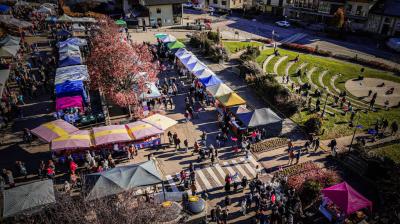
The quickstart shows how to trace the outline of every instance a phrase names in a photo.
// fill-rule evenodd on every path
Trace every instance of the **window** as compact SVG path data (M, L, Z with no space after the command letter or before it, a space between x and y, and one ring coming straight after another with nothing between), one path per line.
M356 15L358 16L362 15L362 8L364 7L360 6L357 6L356 11Z
M226 1L222 1L221 4L225 6L226 6L227 1L226 3Z
M157 8L156 10L157 14L160 14L161 12L161 8Z
M214 5L215 4L218 4L218 0L213 0Z

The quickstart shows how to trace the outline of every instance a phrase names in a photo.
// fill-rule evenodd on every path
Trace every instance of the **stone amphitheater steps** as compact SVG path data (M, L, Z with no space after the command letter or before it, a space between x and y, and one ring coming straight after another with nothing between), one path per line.
M277 74L278 74L278 68L281 63L288 58L288 56L284 56L280 58L279 59L275 64L274 67L274 73Z
M264 72L267 72L267 68L268 64L271 60L271 59L275 57L275 55L273 54L269 56L268 56L263 63L263 67L262 68Z
M312 81L312 77L311 77L314 72L318 69L317 67L313 67L307 72L306 76L311 86L315 89L318 89L321 88Z
M325 86L323 82L323 78L328 72L328 70L325 70L321 72L318 78L319 85L320 87L325 89L329 94L333 95L333 94L330 90L330 89Z
M301 79L301 77L298 77L297 74L298 71L303 69L304 68L309 64L307 63L302 63L296 70L295 72L296 76L295 78L299 81L297 82L301 85L305 85L304 84Z

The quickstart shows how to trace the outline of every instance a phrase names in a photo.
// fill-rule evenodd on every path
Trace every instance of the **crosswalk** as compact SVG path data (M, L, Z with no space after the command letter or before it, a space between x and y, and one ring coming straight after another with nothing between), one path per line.
M308 35L304 33L297 33L289 37L287 37L287 38L280 41L282 43L293 43L302 39L306 37Z
M196 183L197 192L201 192L205 190L209 191L216 188L223 187L225 183L225 178L227 174L233 176L237 176L237 181L240 181L245 175L248 180L253 179L256 175L257 171L256 168L257 166L262 167L251 155L248 159L244 158L236 158L231 160L218 162L212 166L208 165L202 168L195 169ZM170 175L166 175L166 181L165 186L167 192L179 192L184 191L183 184L180 183L180 177L179 173Z

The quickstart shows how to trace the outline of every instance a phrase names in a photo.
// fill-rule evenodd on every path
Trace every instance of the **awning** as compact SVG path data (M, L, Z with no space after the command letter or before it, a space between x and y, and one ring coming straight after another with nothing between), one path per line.
M367 207L372 210L372 202L363 196L354 189L346 182L343 182L336 185L326 188L321 191L323 195L333 202L335 205L339 206L346 215L349 215L359 210Z
M127 128L129 133L135 138L133 139L141 139L152 136L162 134L164 131L148 123L141 121L135 121L137 122L130 123L126 125Z
M185 47L185 46L182 42L178 41L174 41L176 42L171 42L167 44L168 49L172 50L173 49L180 49Z
M119 166L103 172L90 174L84 176L85 179L83 187L83 191L86 196L84 200L92 200L101 198L107 196L118 194L136 187L148 186L162 183L163 179L161 174L156 165L154 161L151 160L143 163L125 166Z
M243 113L237 114L237 118L246 126L251 128L254 127L262 126L279 122L283 121L282 120L279 116L270 109L268 108L263 108L261 109L257 109L253 111L247 113Z
M43 206L56 202L54 192L53 181L49 179L47 180L39 181L27 184L4 190L3 195L4 195L3 200L3 217L11 217L15 216L19 214L29 212L31 210L39 209Z
M117 20L116 19L115 24L121 26L126 26L127 25L126 21L125 21L121 19Z
M65 57L59 61L59 67L71 66L76 65L80 65L82 62L82 60L80 56L69 56Z
M55 84L60 84L66 81L84 81L88 80L89 74L88 75L88 70L86 65L77 65L73 66L69 66L60 68L57 68L55 78Z
M147 91L143 93L140 95L140 99L150 99L157 98L161 96L161 94L158 89L154 83L145 83Z
M251 112L249 109L247 109L246 105L238 105L240 106L236 106L229 108L229 111L234 114L237 115L239 114Z
M243 99L238 95L234 92L227 94L216 98L222 105L226 107L230 107L240 105L246 104L246 101Z
M208 77L212 75L215 75L215 73L209 69L207 67L206 69L193 72L194 75L198 78L203 78Z
M207 77L201 78L199 80L203 85L203 86L207 87L215 85L222 83L222 82L219 78L214 75L212 75Z
M10 69L5 69L7 70L0 70L0 97L2 97L3 92L8 79L10 74Z
M79 129L74 126L63 120L59 119L54 121L43 124L38 127L31 130L32 133L38 137L46 141L47 142L49 142L56 138L63 136L67 136L69 134L79 130Z
M172 35L168 34L167 36L163 37L160 38L163 43L168 43L177 41L176 37L175 37Z
M179 58L180 56L188 52L185 48L181 48L179 49L175 52L175 56Z
M207 67L207 66L200 61L197 61L196 63L189 65L188 64L188 68L187 66L188 70L194 73L196 72L200 72L208 68Z
M91 138L91 134L89 130L80 130L71 134L53 139L51 142L51 150L54 151L70 150L77 149L86 149L91 147L92 145Z
M87 44L87 40L82 38L72 37L70 38L66 39L68 40L62 41L57 43L57 46L61 48L62 47L67 44L70 44L82 47L82 46L86 46Z
M206 89L212 96L217 97L225 95L230 93L234 91L231 89L226 85L222 83L218 83L220 84L209 86Z
M96 146L102 145L109 144L119 143L132 141L132 138L130 137L126 128L124 125L108 125L110 126L95 127L93 128L93 132L94 142Z
M82 111L84 110L82 96L78 95L80 96L69 96L58 98L56 100L56 111L57 111L69 108L78 108Z
M152 125L164 131L173 126L177 124L178 122L168 117L159 114L155 114L141 120Z

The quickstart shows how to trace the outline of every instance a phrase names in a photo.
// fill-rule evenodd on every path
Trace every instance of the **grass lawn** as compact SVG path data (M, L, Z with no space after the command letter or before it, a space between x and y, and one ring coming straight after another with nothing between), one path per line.
M341 90L345 90L344 82L350 79L357 78L360 70L363 67L365 68L364 77L377 78L398 82L400 83L400 77L389 72L370 68L356 64L338 60L332 58L316 56L316 55L300 53L283 49L279 49L281 56L287 55L288 57L278 68L279 75L284 75L287 63L298 55L299 55L299 61L290 68L289 73L293 74L302 63L308 63L305 68L309 70L313 67L317 67L317 70L311 76L313 83L320 86L318 78L320 73L325 70L329 71L323 78L324 85L329 88L331 92L335 92L330 83L333 76L339 73L342 75L335 81L335 86ZM354 129L348 126L350 114L342 115L337 112L335 118L329 115L325 115L325 119L322 127L325 131L321 138L326 139L350 135L353 133ZM359 112L359 122L363 127L363 131L373 127L376 121L384 118L388 119L389 123L395 120L400 121L400 108L393 108L388 111L380 110L377 112ZM303 123L315 114L309 114L306 110L293 116L292 119L301 124L305 124ZM261 52L260 56L255 59L261 66L266 58L274 52L272 48ZM267 71L272 72L275 63L280 57L274 57L269 63L267 67ZM308 81L307 77L304 75L300 78L304 82ZM361 104L353 96L353 100L357 101L355 105L356 106ZM355 121L357 121L358 116L357 114ZM296 77L293 81L297 82Z
M257 42L247 42L229 41L224 41L222 42L224 46L228 51L228 52L232 54L237 52L243 49L244 49L249 46L256 47L261 46L264 44Z
M398 164L400 164L400 153L399 144L393 144L391 145L390 145L375 149L372 150L374 154L375 154L388 157L389 158L393 161Z

